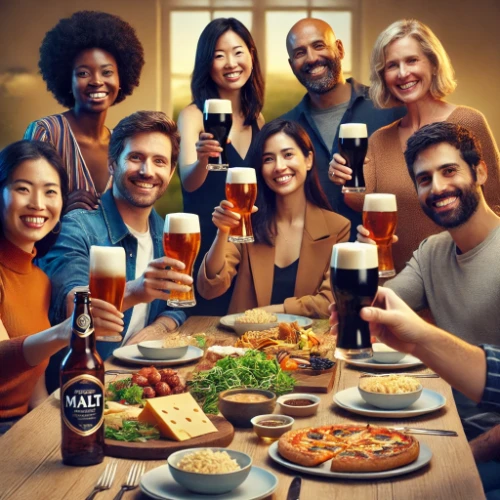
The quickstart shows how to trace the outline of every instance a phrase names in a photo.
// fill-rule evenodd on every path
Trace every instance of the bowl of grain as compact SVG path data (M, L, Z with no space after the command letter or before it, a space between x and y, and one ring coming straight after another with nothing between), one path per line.
M173 478L181 485L192 492L203 494L222 494L232 491L244 482L249 475L252 464L252 460L250 456L242 452L223 448L190 448L173 453L168 458L168 466Z
M175 341L163 340L156 340L144 341L137 344L138 349L144 358L154 360L164 360L177 359L185 356L189 347L188 343L182 339L176 339Z
M361 396L366 402L376 407L387 410L400 410L408 407L414 403L420 398L422 391L422 386L416 378L396 375L388 375L390 376L368 377L363 377L359 379L359 384L358 389Z
M268 313L262 309L257 309L246 310L245 313L235 318L233 328L238 335L240 336L249 331L263 331L278 326L278 320L276 315Z

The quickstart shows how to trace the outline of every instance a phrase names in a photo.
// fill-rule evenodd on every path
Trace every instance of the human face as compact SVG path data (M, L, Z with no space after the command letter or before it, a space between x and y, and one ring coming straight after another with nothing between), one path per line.
M118 67L115 58L109 53L103 50L96 48L84 50L78 54L74 62L72 76L72 92L75 99L75 107L90 112L101 112L107 110L115 101L118 95L119 89L119 80Z
M433 79L433 73L434 69L432 64L428 58L423 52L419 43L415 38L408 36L391 43L385 50L385 57L386 61L384 71L384 77L387 88L394 97L405 104L410 104L430 96L430 89Z
M218 38L216 45L214 56L210 73L212 79L219 89L226 90L234 90L241 89L251 76L252 68L252 57L248 48L243 39L232 30L228 30Z
M123 200L132 206L140 208L150 208L164 194L175 170L171 165L171 159L172 147L170 138L161 132L143 132L135 135L126 140L125 147L118 160L117 164L111 166L111 172L114 177L113 186L113 194L118 200Z
M311 151L306 158L293 138L282 132L279 132L266 140L262 157L262 175L264 180L268 187L278 195L285 196L289 195L303 189L308 171L312 168L313 156Z
M55 226L60 219L63 203L60 178L58 173L53 166L44 159L40 158L35 160L27 160L21 163L15 168L1 194L1 214L4 236L12 243L28 253L32 252L35 243L45 237Z
M289 56L289 63L294 74L302 85L310 92L318 94L323 94L331 90L339 83L341 75L341 61L344 55L344 50L341 40L335 40L334 34L327 24L310 21L297 25L287 40L287 48Z
M425 214L437 224L447 229L456 228L467 222L477 209L480 199L480 185L482 181L478 176L478 181L474 180L470 167L462 158L458 149L446 142L429 147L420 154L414 164L414 170L419 201Z

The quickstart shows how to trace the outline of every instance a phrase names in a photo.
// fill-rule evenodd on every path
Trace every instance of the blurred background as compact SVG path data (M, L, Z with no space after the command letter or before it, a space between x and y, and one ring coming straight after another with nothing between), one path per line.
M198 37L208 22L217 17L237 17L251 31L257 45L266 80L266 98L263 112L266 122L279 116L296 105L305 92L293 75L288 64L285 43L286 34L296 21L305 17L317 17L327 21L344 44L346 56L343 62L344 73L364 83L369 84L369 58L374 41L380 32L392 22L405 17L413 17L429 25L442 42L452 60L458 81L458 88L449 100L454 103L473 107L484 112L498 143L500 139L500 105L497 100L500 77L500 39L497 32L500 15L500 0L478 0L465 2L451 0L139 0L0 0L0 148L14 141L21 139L28 124L37 118L63 111L46 88L38 70L39 46L46 32L60 20L79 10L99 10L118 15L133 25L144 47L146 62L139 87L133 94L109 112L107 125L111 128L122 118L139 109L162 110L176 119L180 110L190 102L190 79ZM157 203L160 214L182 210L182 199L177 174L164 198Z

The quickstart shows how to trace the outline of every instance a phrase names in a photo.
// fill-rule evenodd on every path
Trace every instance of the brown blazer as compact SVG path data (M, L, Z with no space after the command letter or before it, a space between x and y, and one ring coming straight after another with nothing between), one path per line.
M300 252L294 295L284 301L285 312L309 317L324 318L329 317L328 306L333 300L330 283L330 262L332 247L335 243L349 240L350 222L345 218L337 214L307 203L303 237ZM222 295L230 286L233 277L237 275L234 289L228 313L242 312L248 309L270 305L274 277L275 247L264 244L236 244L228 243L225 264L220 273L212 280L206 276L205 257L197 275L197 291L204 298L211 299Z

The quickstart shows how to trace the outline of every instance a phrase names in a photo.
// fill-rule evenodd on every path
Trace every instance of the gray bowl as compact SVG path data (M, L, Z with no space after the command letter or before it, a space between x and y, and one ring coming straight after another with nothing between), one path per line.
M376 407L387 410L400 410L408 407L420 398L422 391L422 387L420 384L420 389L416 391L402 394L392 394L368 392L358 387L359 392L362 398L368 403Z
M240 389L231 389L221 392L219 395L218 407L221 414L236 427L252 427L251 419L256 416L266 414L272 414L276 405L276 395L272 392L267 390L239 388ZM266 400L257 402L250 402L232 401L225 398L228 396L240 393L247 394L256 394L265 396Z
M385 364L391 364L400 362L406 355L406 353L399 352L382 343L375 343L372 345L373 355L373 360L378 363Z
M163 347L163 340L152 340L138 343L137 346L141 354L147 359L164 360L177 359L183 357L188 352L189 345L174 347Z

